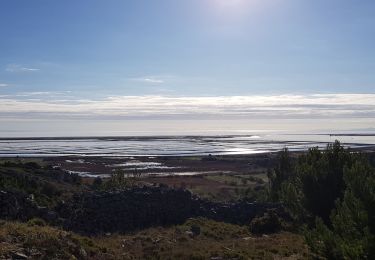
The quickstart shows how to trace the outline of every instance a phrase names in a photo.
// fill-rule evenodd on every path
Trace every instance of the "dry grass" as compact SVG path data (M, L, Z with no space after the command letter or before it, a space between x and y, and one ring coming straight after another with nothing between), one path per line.
M265 174L257 174L256 177L251 174L217 174L211 175L187 176L150 177L142 179L141 184L146 183L153 183L166 185L173 188L186 188L194 194L199 196L199 197L221 202L234 201L245 198L257 199L262 196L261 192L259 190L255 191L255 189L265 187L266 183L262 178L267 178Z
M0 259L10 259L17 253L23 254L32 259L153 259L306 259L308 252L302 236L290 233L282 233L258 237L251 234L246 227L217 222L201 218L199 219L190 219L183 225L166 228L153 228L131 234L124 235L108 234L100 237L88 238L47 226L36 225L39 221L35 221L31 224L1 221L0 226ZM190 232L192 226L200 227L200 235L194 235Z
M203 219L192 219L183 225L169 228L155 228L128 235L113 235L109 237L99 238L93 239L99 244L109 247L124 259L306 259L308 251L304 243L303 237L290 233L281 233L268 236L257 237L250 234L247 228L229 224ZM191 226L199 226L201 230L200 235L194 236L190 233Z
M6 222L2 221L0 224L0 259L11 259L16 258L16 254L19 254L27 256L31 259L113 259L110 254L106 254L106 249L98 246L91 239L79 236L70 232L63 231L58 229L46 226L40 226L23 223L11 222Z

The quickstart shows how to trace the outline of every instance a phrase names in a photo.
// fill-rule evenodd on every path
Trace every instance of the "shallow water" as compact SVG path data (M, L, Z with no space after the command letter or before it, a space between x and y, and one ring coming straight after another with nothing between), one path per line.
M355 136L351 135L341 136L336 136L313 134L304 135L272 134L267 134L263 135L219 136L183 136L145 137L129 137L67 138L12 139L4 139L0 140L0 157L13 157L17 156L32 157L63 156L95 156L112 157L135 156L173 156L196 155L226 155L266 153L280 150L286 147L293 151L305 150L311 147L324 147L329 143L337 139L341 141L344 145L356 148L371 146L375 145L375 136Z

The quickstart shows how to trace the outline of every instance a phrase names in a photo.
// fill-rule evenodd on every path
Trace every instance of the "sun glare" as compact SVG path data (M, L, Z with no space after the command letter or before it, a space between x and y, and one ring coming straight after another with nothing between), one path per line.
M219 6L220 7L239 7L245 5L247 1L245 0L215 0Z
M256 9L256 7L260 4L260 0L211 0L212 6L213 9L219 10L220 13L229 13L227 14L233 13L237 15L241 13L246 12L250 10Z
M214 4L215 4L217 8L222 9L232 9L243 8L246 4L246 3L250 1L242 0L214 0Z

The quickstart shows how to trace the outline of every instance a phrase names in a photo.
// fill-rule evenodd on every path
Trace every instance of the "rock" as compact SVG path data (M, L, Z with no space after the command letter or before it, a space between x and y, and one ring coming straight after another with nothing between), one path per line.
M39 250L35 248L32 248L28 251L32 259L38 259L42 258L42 254L43 255Z
M86 258L87 257L87 253L84 248L81 247L79 250L79 253L81 257Z
M194 237L194 233L191 231L186 231L185 234L192 238Z
M12 253L12 259L29 259L27 258L29 257L24 254L20 252L16 252Z

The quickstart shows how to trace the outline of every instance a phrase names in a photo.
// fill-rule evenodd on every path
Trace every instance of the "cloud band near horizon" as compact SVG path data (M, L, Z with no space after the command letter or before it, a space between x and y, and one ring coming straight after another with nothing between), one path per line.
M53 95L49 92L45 95L34 95L30 94L30 98L20 98L16 96L0 96L0 116L4 118L23 119L43 119L48 118L59 119L74 118L97 119L123 119L130 118L151 119L170 118L187 119L250 118L284 118L288 119L309 118L375 118L375 94L343 94L275 95L230 96L192 97L150 96L113 96L98 100L91 100L75 99L70 96L66 98L62 95Z

